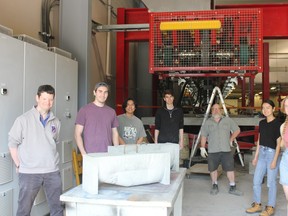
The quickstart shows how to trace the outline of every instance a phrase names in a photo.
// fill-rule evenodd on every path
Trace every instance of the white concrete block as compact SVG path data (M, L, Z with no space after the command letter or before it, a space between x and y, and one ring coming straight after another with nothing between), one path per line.
M170 160L171 170L179 172L179 145L171 143L165 143L161 144L159 143L157 144L142 144L138 145L134 144L115 146L108 146L108 152L111 153L125 154L144 153L149 153L166 152L170 153Z
M98 194L99 186L100 182L118 185L121 186L131 186L154 183L159 182L166 185L170 184L170 154L166 152L161 153L140 153L130 154L108 153L95 153L91 154L83 155L83 177L82 182L83 190L89 193L94 194Z

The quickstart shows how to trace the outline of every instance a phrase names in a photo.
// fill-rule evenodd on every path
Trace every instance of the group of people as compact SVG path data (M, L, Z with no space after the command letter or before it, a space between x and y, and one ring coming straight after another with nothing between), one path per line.
M255 213L260 212L259 216L269 216L275 213L277 190L277 178L279 166L280 166L280 184L282 184L286 199L288 202L288 130L286 129L288 125L288 95L282 102L282 110L286 115L286 121L282 124L279 119L274 116L275 106L273 101L269 99L262 101L262 112L265 118L259 122L259 134L254 157L251 163L255 166L255 171L253 181L253 201L251 207L246 209L246 213ZM200 151L201 156L205 158L208 156L208 169L209 169L212 182L212 186L210 194L215 195L219 192L217 181L218 174L217 173L218 166L221 164L226 173L230 184L229 193L236 195L242 195L243 193L236 188L234 170L234 160L230 150L234 145L234 141L240 132L239 128L228 116L222 116L219 104L214 104L212 107L212 115L204 124L201 130L201 144ZM262 207L261 200L262 185L265 175L267 175L268 199L267 204L265 208ZM281 146L284 150L282 155L282 159L280 159L280 154ZM207 154L206 147L208 141L208 152Z
M43 85L38 88L36 96L36 105L32 109L18 117L15 121L10 131L8 144L11 156L15 164L19 179L19 191L17 216L29 216L36 196L42 185L47 198L51 216L63 216L63 207L59 199L62 192L62 186L59 168L59 155L56 148L59 143L60 122L51 110L54 101L55 91L51 85ZM75 140L82 155L95 152L107 152L109 145L142 144L146 135L142 121L134 115L137 105L134 99L130 98L126 99L122 105L124 114L117 116L115 110L105 104L109 93L109 86L104 82L96 83L93 93L95 97L94 101L82 107L77 114L75 125ZM254 193L252 207L247 209L247 213L261 212L260 216L268 216L274 214L276 204L277 182L278 168L280 164L280 182L283 186L287 201L288 198L288 116L283 125L273 114L275 106L272 100L265 100L262 104L262 112L265 117L259 124L259 136L255 156L252 163L256 166L253 183L253 189ZM210 194L215 196L219 191L217 180L218 175L217 171L220 164L226 172L229 182L229 193L238 196L244 194L235 187L234 159L231 151L234 141L240 132L240 128L231 118L222 115L220 104L213 104L211 117L207 119L201 129L200 153L202 157L208 157L208 166L212 182ZM174 96L171 90L164 90L163 97L164 106L158 109L155 116L155 122L154 143L177 143L181 149L183 147L184 117L182 109L174 105ZM261 186L265 174L267 174L268 198L268 204L264 210L261 205ZM283 101L283 111L288 115L288 96ZM285 149L281 161L279 156L281 146ZM206 150L208 145L208 153Z
M146 133L142 121L134 115L137 105L134 99L130 98L126 99L122 104L123 114L117 116L115 110L105 104L109 91L109 87L104 81L96 84L93 92L95 97L94 101L86 105L80 109L76 118L75 129L75 139L78 147L82 155L87 153L102 152L107 152L108 148L111 144L115 145L136 144L143 144ZM181 108L174 107L174 97L172 91L166 90L163 94L163 100L165 104L162 108L158 109L155 118L155 134L154 139L155 143L178 143L182 149L183 145L184 117Z
M60 122L51 110L53 106L55 95L55 89L50 85L40 85L37 91L36 98L36 105L30 110L17 118L9 132L8 146L18 174L19 182L19 190L17 216L29 216L31 212L34 201L42 185L45 192L49 207L51 216L63 216L63 207L60 201L60 196L62 192L62 183L59 168L59 154L57 150L57 145L59 144ZM94 101L82 107L79 111L76 118L74 135L78 148L82 155L95 152L107 152L109 145L139 144L143 143L146 133L142 121L134 115L137 105L134 99L130 98L126 99L122 105L124 114L117 116L115 110L105 104L109 93L109 86L104 82L96 83L93 93L95 97ZM155 142L160 143L165 142L178 143L183 147L183 114L182 109L174 107L174 97L171 91L166 91L163 98L167 105L157 111L155 137Z

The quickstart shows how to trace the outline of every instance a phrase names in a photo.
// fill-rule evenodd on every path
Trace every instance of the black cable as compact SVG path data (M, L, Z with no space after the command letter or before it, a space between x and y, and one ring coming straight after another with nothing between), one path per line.
M46 36L45 41L48 45L49 47L49 37L50 33L49 35L50 31L49 29L50 23L50 21L49 16L50 18L49 11L49 4L50 0L46 0L46 7L45 5L46 9L45 12L46 12L45 16L46 20L46 29L45 27Z
M59 4L59 0L50 0L50 4L48 6L47 16L48 18L48 23L47 30L48 28L47 40L49 45L51 41L51 40L55 38L52 36L52 32L53 33L51 24L50 19L50 15L53 7L58 6L59 6L60 2Z
M52 28L50 20L50 14L52 10L53 7L57 6L61 5L60 4L59 0L42 0L41 9L41 16L42 20L41 21L42 25L41 29L42 31L38 33L41 35L42 39L42 41L46 42L48 45L49 47L50 45L51 39L55 39L54 38L52 35Z
M41 36L43 41L44 41L43 34L45 31L46 22L45 15L45 0L42 0L41 9L41 21L42 25L41 28L41 32L39 32Z

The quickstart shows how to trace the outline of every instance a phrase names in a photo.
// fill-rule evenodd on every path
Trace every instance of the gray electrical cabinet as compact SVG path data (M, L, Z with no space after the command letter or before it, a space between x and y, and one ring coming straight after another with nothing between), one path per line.
M72 148L76 145L73 137L74 131L74 125L77 112L77 94L78 88L77 84L78 70L78 64L75 60L32 44L15 38L11 36L0 33L0 131L0 215L11 216L16 215L18 194L18 179L8 147L8 133L13 123L18 116L31 109L36 102L35 99L38 87L43 84L49 84L55 87L56 93L56 97L54 103L53 111L61 121L60 144L58 148L60 159L59 165L62 179L63 188L63 192L74 186L75 182L72 169ZM42 216L50 214L44 191L40 190L35 200L31 216Z

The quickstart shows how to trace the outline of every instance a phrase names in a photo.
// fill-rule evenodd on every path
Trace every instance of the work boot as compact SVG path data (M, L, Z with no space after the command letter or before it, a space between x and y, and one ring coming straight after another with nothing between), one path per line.
M211 195L217 195L219 191L218 186L218 184L214 184L213 183L212 188L210 192Z
M259 216L269 216L274 215L275 211L274 207L270 206L266 206L265 210L261 212Z
M261 212L262 210L262 208L261 203L258 203L254 202L250 205L252 206L246 210L246 213L252 213Z
M236 185L232 186L230 186L229 193L234 195L241 196L244 194L240 191L236 189Z

